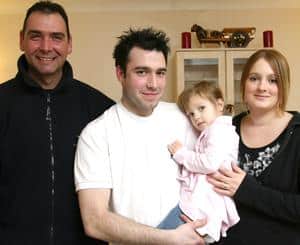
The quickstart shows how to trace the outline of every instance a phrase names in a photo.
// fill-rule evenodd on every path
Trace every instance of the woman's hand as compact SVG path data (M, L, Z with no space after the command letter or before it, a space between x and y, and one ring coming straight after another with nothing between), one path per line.
M172 156L173 155L174 155L179 149L183 147L183 146L180 141L177 140L172 143L168 145L168 149Z
M214 186L214 190L218 193L222 195L230 196L231 198L235 194L246 175L246 173L240 168L235 164L232 164L232 170L221 168L218 172L208 175L207 178L208 182L210 183Z

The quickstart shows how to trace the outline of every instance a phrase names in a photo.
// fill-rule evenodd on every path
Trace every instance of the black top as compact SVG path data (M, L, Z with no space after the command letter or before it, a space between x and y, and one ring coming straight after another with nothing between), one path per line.
M27 76L27 64L24 55L18 60L18 72L15 78L0 85L0 245L86 245L100 243L88 238L84 235L77 199L74 186L73 171L74 157L78 136L85 125L111 106L114 102L99 91L73 78L72 68L67 61L64 66L63 76L57 87L52 90L44 90L34 81Z
M267 145L261 147L255 148L251 148L245 145L242 138L240 137L239 147L238 162L240 167L250 175L257 177L267 168L270 166L272 162L276 155L280 150L281 145L283 144L286 133L287 127L274 141ZM240 128L236 128L236 129L240 136Z
M293 245L300 245L300 155L299 151L300 143L300 114L297 112L292 112L293 116L287 127L277 139L269 145L258 149L248 148L240 141L239 152L240 165L245 171L249 171L233 198L236 204L241 219L239 223L228 230L228 236L217 244L228 245L280 245L284 244ZM233 118L233 124L236 126L238 134L240 131L240 125L242 118L247 114L243 113ZM247 154L251 155L250 158Z

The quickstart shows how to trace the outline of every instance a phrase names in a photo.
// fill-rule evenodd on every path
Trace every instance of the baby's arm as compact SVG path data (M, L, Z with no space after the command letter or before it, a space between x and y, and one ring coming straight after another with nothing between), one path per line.
M209 133L206 138L204 143L197 142L195 148L198 149L202 148L202 151L194 151L190 150L183 146L174 153L173 152L173 157L178 164L185 166L186 169L192 172L207 174L212 173L218 170L221 165L225 164L225 167L232 162L236 162L238 147L238 136L233 128L227 126L217 125L216 127L210 128Z
M179 149L183 147L183 145L179 140L175 140L174 142L168 145L168 149L172 156L173 155L179 150Z

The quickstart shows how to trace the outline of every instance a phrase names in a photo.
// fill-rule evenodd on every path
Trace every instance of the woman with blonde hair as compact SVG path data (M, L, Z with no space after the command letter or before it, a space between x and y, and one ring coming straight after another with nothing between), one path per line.
M222 169L208 177L208 181L213 184L216 192L233 198L236 204L241 219L239 223L229 230L227 238L222 239L218 244L227 245L254 245L277 244L300 245L300 156L299 152L300 138L300 114L296 112L287 112L286 107L290 82L290 74L288 62L280 52L272 49L262 49L253 54L245 65L241 80L241 90L243 99L249 111L236 116L233 122L240 137L238 166L232 164L232 170ZM226 183L227 189L223 188Z

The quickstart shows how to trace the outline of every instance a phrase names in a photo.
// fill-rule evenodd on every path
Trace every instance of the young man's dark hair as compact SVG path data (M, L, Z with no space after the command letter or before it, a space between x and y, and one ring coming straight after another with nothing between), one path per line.
M126 74L126 66L128 62L129 53L133 47L137 47L146 50L154 50L162 52L164 57L167 64L168 55L170 51L170 47L168 45L169 39L163 31L154 30L153 28L147 28L135 30L131 28L129 30L124 32L124 34L118 37L119 41L115 47L113 54L113 58L115 59L115 66L119 66Z
M23 27L22 31L25 32L27 19L28 19L30 15L34 12L41 12L47 14L52 14L56 13L60 15L63 18L66 25L68 38L70 38L70 31L68 17L63 7L57 3L56 3L49 1L39 1L34 4L27 10L23 25Z

